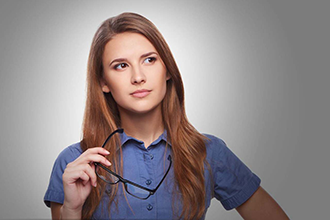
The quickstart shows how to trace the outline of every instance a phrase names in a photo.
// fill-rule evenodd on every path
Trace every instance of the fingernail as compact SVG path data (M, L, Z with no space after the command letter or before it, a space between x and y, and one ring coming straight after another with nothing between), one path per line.
M112 164L107 160L106 159L106 164L109 166Z
M106 154L110 154L110 152L106 150L105 149Z
M94 185L94 187L97 187L97 182L95 182Z

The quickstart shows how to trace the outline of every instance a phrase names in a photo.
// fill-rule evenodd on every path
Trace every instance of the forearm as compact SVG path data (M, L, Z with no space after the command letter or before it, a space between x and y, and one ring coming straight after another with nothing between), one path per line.
M75 210L73 210L69 208L64 205L63 205L60 210L60 219L66 220L67 219L76 219L74 220L81 219L82 217L82 211L81 209Z

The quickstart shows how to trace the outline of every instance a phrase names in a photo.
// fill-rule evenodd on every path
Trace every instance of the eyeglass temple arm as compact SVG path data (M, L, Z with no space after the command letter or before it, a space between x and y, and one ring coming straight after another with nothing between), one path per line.
M127 180L123 178L119 175L115 173L106 167L102 164L98 162L94 162L94 164L103 168L104 169L108 172L117 177L120 181L124 182L127 181Z
M118 132L119 133L123 133L124 129L120 128L118 128L118 129L114 131L109 135L105 141L102 146L102 148L104 148L109 139L116 133ZM122 178L115 173L110 170L101 164L97 162L95 162L93 163L97 166L101 166L101 167L117 177L117 178L122 179Z
M169 155L167 159L171 162L170 163L169 167L166 172L162 179L159 183L155 189L150 189L133 182L129 180L123 178L117 174L114 173L105 167L101 164L99 165L101 166L120 179L120 181L126 183L124 182L131 184L135 186L143 189L150 192L150 195L153 195L157 190L160 186L166 177L171 167L172 161L171 155Z
M156 188L152 190L151 195L153 195L157 190L160 186L166 177L171 167L172 161L171 155L169 155L167 159L171 162L170 163L169 167L166 172L162 179L159 183Z
M114 134L118 132L119 133L123 133L124 130L121 128L120 128L116 130L109 135L103 144L102 147L103 149L105 146L105 145L108 141Z
M108 172L117 177L120 181L124 183L128 183L137 187L141 188L150 192L155 191L155 189L153 190L151 190L145 187L131 181L123 178L119 175L115 173L100 163L96 162L94 162L94 164L101 167L107 171Z
M143 189L150 192L150 195L153 195L157 190L160 186L166 177L170 169L172 162L171 155L169 155L167 159L171 162L170 163L169 167L166 172L162 179L159 183L155 189L150 189L133 182L129 180L123 178L109 170L102 165L102 167L109 171L121 180L121 182L127 183L131 184L135 186Z

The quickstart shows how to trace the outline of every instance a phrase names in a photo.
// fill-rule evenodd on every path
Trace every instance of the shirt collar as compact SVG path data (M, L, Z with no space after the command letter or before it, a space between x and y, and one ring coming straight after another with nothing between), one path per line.
M124 132L120 134L121 145L123 146L127 141L132 140L136 141L137 142L142 144L143 142L135 138L128 135ZM160 141L164 140L166 142L171 146L170 140L169 142L167 139L167 132L165 129L164 132L153 142L152 142L150 146L153 145L157 145Z

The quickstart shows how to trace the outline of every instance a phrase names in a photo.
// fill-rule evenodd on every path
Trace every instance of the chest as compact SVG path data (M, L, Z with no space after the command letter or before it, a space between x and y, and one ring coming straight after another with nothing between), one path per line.
M155 189L162 179L169 167L169 172L155 193L148 198L144 200L136 198L126 192L124 184L121 182L118 183L118 191L115 199L117 203L112 203L110 210L110 215L108 209L109 199L106 193L103 196L101 202L98 207L93 216L96 219L124 219L177 219L181 209L182 205L180 202L180 194L174 194L175 181L173 163L170 167L170 163L167 159L171 153L170 149L161 148L135 149L133 147L123 149L123 178L133 182L149 189ZM211 198L207 198L207 203L209 204ZM111 185L108 185L108 190L111 190Z

